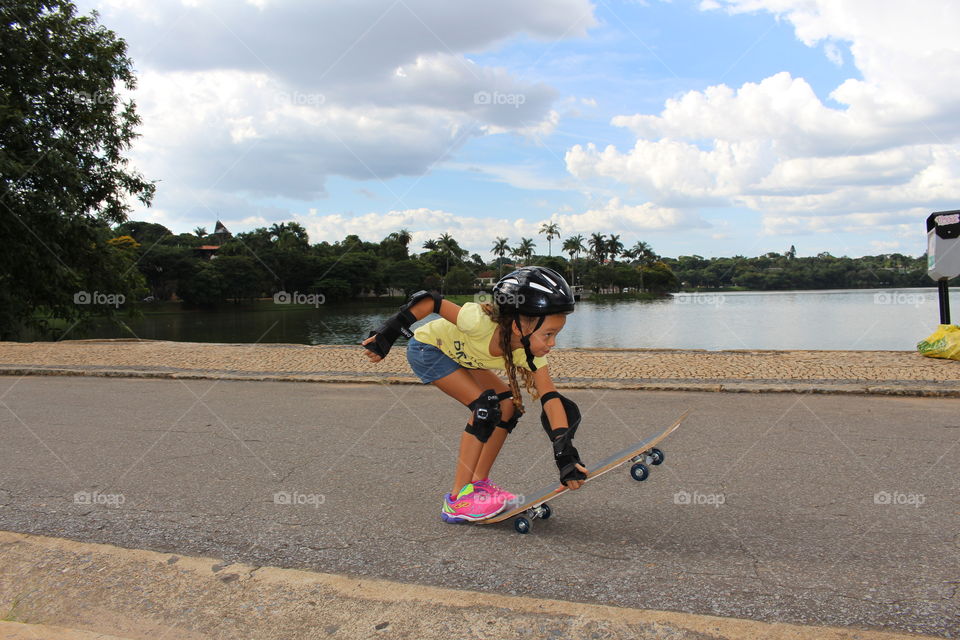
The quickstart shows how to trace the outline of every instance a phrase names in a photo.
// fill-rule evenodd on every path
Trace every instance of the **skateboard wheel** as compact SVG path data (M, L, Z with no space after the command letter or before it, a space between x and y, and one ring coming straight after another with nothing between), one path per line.
M528 534L531 528L531 524L529 520L524 517L519 517L514 522L514 527L517 532L521 534Z
M552 508L547 504L542 504L541 507L541 516L540 514L541 519L545 520L550 518L552 514Z
M637 463L632 466L630 471L631 475L635 480L640 481L647 479L649 472L646 466L641 463Z
M665 460L665 456L661 449L653 448L650 452L651 464L655 465L659 465Z

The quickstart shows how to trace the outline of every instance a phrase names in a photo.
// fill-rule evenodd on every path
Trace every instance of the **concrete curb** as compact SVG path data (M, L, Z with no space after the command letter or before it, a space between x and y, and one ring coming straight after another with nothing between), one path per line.
M15 622L0 621L0 640L126 640L130 639L101 633L48 625L39 625Z
M952 381L885 381L881 382L833 380L811 381L758 381L738 379L687 380L679 379L646 379L568 378L558 377L554 381L558 388L657 391L680 391L746 393L789 393L960 398L960 383ZM248 372L224 370L164 370L144 368L107 368L48 366L0 366L0 376L60 376L115 377L149 379L261 381L302 382L346 384L380 384L421 385L420 381L411 375L375 374L360 372L326 372L312 375Z
M664 611L633 609L513 596L504 596L296 570L223 563L215 558L189 557L10 532L0 532L0 569L17 583L15 589L37 591L40 610L57 616L56 624L87 626L86 635L59 635L55 626L8 624L0 627L0 638L62 638L72 640L113 640L106 619L121 627L126 638L154 638L156 629L177 630L173 637L210 638L232 637L289 638L332 636L441 638L570 637L685 639L766 638L772 640L898 640L925 636L867 630L777 624Z

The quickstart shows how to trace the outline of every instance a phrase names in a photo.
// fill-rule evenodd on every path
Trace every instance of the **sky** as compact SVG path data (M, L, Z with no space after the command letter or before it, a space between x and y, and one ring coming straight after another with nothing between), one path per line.
M126 40L139 82L133 94L142 122L130 163L159 188L151 208L135 207L129 218L163 224L177 234L221 220L234 233L288 221L302 223L313 242L342 240L349 233L374 242L403 227L413 233L413 249L447 232L465 248L490 260L495 237L535 239L537 253L559 253L559 242L572 235L617 234L627 248L642 240L662 255L753 256L796 248L797 255L923 254L928 213L960 208L960 4L946 0L599 0L541 0L462 3L445 0L80 0L80 12L99 11L100 22ZM562 237L550 247L539 229L546 222L558 223Z

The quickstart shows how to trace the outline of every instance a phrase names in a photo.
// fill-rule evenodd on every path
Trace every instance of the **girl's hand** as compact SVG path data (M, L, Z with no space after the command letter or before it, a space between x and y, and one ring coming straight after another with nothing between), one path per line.
M371 363L376 363L382 360L383 358L369 350L365 350L365 354ZM375 341L376 336L371 336L360 343L360 344L364 346L370 343Z
M564 484L568 489L572 490L576 490L580 488L585 482L585 480L572 480L565 483ZM589 470L579 463L576 466L578 470L585 474L589 476Z

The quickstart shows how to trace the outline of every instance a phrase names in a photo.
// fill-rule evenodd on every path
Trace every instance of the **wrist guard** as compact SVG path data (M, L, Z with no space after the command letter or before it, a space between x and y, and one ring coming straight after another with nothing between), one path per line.
M559 470L561 483L578 480L584 480L588 477L576 467L582 463L579 453L572 443L576 431L581 421L581 416L578 406L571 400L554 391L544 395L541 399L542 406L550 399L557 398L561 400L567 416L568 428L552 429L545 409L541 414L541 420L543 428L552 441L555 461Z
M442 297L437 291L424 291L413 294L406 304L400 307L399 312L385 321L380 327L369 333L368 337L375 336L375 341L366 345L366 349L383 358L388 354L392 346L401 335L409 339L414 335L409 328L417 319L410 310L415 304L426 298L432 298L434 303L433 313L439 313Z
M375 336L374 342L369 343L364 347L384 359L400 335L409 339L414 335L408 328L417 320L408 310L402 310L388 319L377 329L369 333L368 337Z

